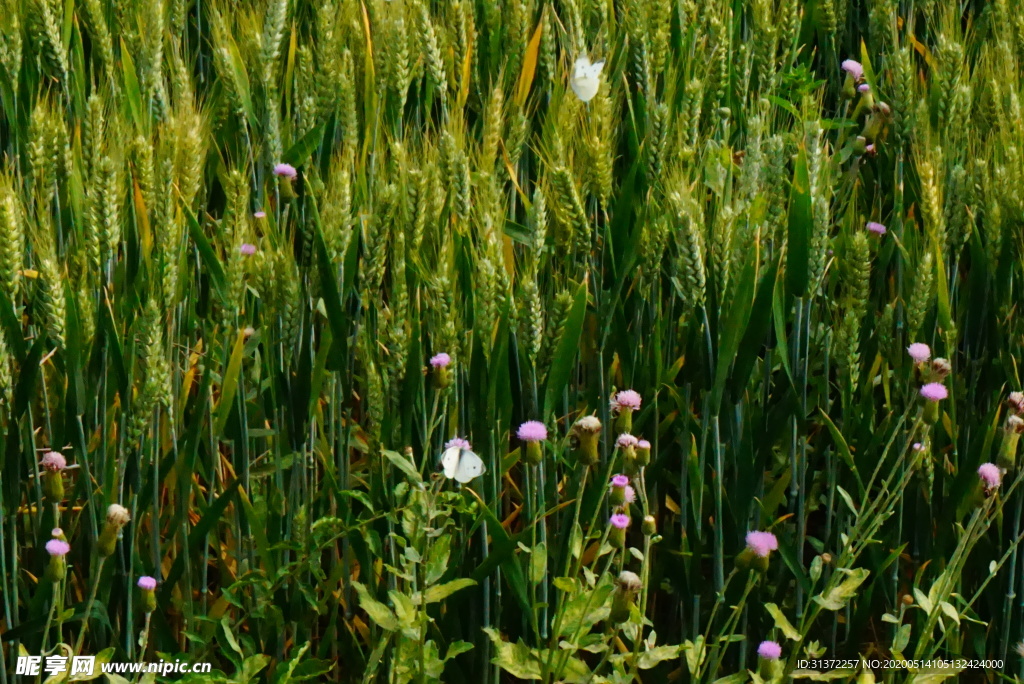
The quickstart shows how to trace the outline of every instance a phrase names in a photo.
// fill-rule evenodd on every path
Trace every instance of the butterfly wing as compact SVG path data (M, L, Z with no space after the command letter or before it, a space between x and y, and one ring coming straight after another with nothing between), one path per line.
M600 74L604 65L603 60L592 65L588 57L581 57L575 62L573 76L570 82L570 86L579 99L584 102L589 102L597 94L600 84Z
M441 463L444 474L448 479L452 479L456 477L456 472L459 465L461 448L459 447L451 447L443 452L441 459Z
M471 481L483 473L485 469L482 459L472 451L463 449L456 469L453 477L459 482L464 484Z

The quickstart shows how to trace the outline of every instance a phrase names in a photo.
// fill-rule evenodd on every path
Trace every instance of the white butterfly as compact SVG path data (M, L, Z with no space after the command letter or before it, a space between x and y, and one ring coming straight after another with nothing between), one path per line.
M605 63L603 60L592 64L585 54L576 60L572 76L570 80L570 86L579 99L584 102L589 102L597 94L600 84L600 76Z
M486 471L483 461L479 456L470 450L458 446L454 446L445 450L441 459L444 474L447 478L452 479L464 484L469 482Z

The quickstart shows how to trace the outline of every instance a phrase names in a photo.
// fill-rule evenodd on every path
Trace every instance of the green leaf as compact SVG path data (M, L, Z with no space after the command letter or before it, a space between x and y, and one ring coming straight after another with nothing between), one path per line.
M780 608L774 603L766 603L765 608L774 620L775 626L781 630L786 638L793 640L799 640L801 636L798 630L795 629L782 612Z
M678 658L682 650L682 646L669 646L667 645L650 648L640 654L637 664L639 668L644 670L653 668L663 661L672 660Z
M475 580L467 578L460 578L444 584L429 587L424 594L424 599L427 604L438 602L443 600L452 594L460 590L477 584Z
M772 322L772 305L778 273L778 259L776 259L761 277L743 338L738 347L732 375L732 385L735 398L739 399L745 389L765 341Z
M745 672L739 672L714 680L713 684L741 684L747 681L750 677L749 673Z
M224 372L219 401L217 405L213 433L216 437L223 437L225 428L231 411L234 406L234 400L237 388L245 344L245 332L240 330L236 339L227 367Z
M844 436L825 411L819 408L819 412L823 420L831 435L839 456L849 469L854 476L856 480L861 498L863 499L865 495L865 488L855 464L852 454ZM857 508L852 508L855 512Z
M320 124L309 131L299 140L294 143L282 156L282 162L296 167L305 163L309 158L312 153L320 144L322 140L325 128L325 124Z
M270 656L263 654L255 654L245 659L238 673L235 677L236 684L247 684L253 680L264 669L268 666L271 660Z
M565 604L559 632L556 636L574 636L578 633L584 633L597 622L606 618L610 612L610 606L607 601L614 589L613 583L606 580L590 591L583 591Z
M812 670L794 670L791 676L795 679L809 679L813 681L829 681L851 677L857 672L852 669L838 669L825 672L820 672Z
M409 627L414 625L417 616L416 612L416 608L412 600L404 594L396 590L389 590L388 595L394 607L394 612L399 622L401 627Z
M848 572L846 578L837 586L832 589L826 594L815 595L814 600L825 609L835 611L842 609L856 593L860 585L866 580L870 573L867 569L858 568Z
M445 656L444 657L444 661L454 658L461 654L470 651L475 647L469 642L459 640L452 642L449 646Z
M545 542L541 542L533 548L530 558L529 571L529 579L534 584L538 584L543 581L547 573L547 548Z
M482 630L488 635L494 646L494 655L491 662L500 667L506 672L518 679L531 680L541 680L541 663L531 650L521 640L514 644L503 640L498 632L492 628L486 627Z
M366 587L362 584L358 582L351 582L359 597L359 605L368 615L373 622L383 629L393 632L399 630L399 623L395 615L387 606L371 597Z
M895 652L901 652L908 646L911 635L912 627L910 623L901 625L897 630L892 643L892 650Z
M450 556L451 536L446 533L437 538L430 547L425 565L425 583L429 586L437 582L444 574L448 568L448 564Z
M195 217L184 203L178 204L185 215L191 238L195 244L200 257L208 272L215 290L220 298L224 299L226 295L225 278L223 268L209 241L204 234L200 225Z
M588 279L585 278L578 288L568 315L561 337L558 342L549 373L544 396L544 418L551 416L576 365L576 358L585 315L588 296Z
M809 257L810 241L813 228L813 220L806 152L805 146L801 145L795 160L788 217L788 233L786 261L786 279L787 291L793 296L802 297L807 293L809 276Z
M706 656L706 649L703 635L698 635L694 641L686 640L682 646L686 661L688 670L691 676L696 676L698 669L703 662Z
M418 471L409 459L403 455L397 452L388 450L382 450L383 455L394 465L406 475L410 482L421 482L422 480Z
M289 684L292 680L292 676L301 659L311 646L311 642L306 641L303 646L299 648L289 660L276 668L273 680L273 684Z
M749 259L735 287L731 305L726 313L720 336L715 375L710 406L714 416L718 415L729 370L735 359L743 334L746 330L751 310L757 264L755 259Z
M142 120L143 104L138 77L130 51L123 37L120 40L122 69L125 88L125 94L130 115L137 128L142 128Z

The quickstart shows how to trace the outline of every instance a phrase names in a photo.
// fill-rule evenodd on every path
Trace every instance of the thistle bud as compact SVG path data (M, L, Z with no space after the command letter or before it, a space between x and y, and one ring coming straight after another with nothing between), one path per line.
M50 560L45 573L45 578L52 582L60 582L65 578L66 572L66 564L65 557L70 550L69 544L65 541L58 539L52 539L46 543L45 548L47 552L50 556Z
M63 472L67 466L65 457L58 452L50 451L44 455L40 462L40 467L45 471L42 475L43 483L43 491L47 500L52 503L60 503L64 498Z
M623 513L618 513L611 516L610 521L610 528L608 538L609 544L614 548L621 549L625 546L626 530L630 521L629 516Z
M282 199L291 199L295 197L294 189L292 183L297 176L297 171L291 164L279 163L274 168L274 173L279 179L279 186Z
M1017 415L1011 415L1007 418L1003 432L1003 436L997 458L997 466L1001 469L1009 472L1013 471L1015 467L1017 447L1021 433L1024 432L1024 419Z
M113 554L122 529L130 520L129 512L122 506L118 504L111 504L108 508L105 524L101 532L98 544L98 551L100 556L105 557Z
M778 549L778 542L776 536L771 532L751 531L746 536L746 548L736 557L736 566L741 569L751 569L761 572L767 571L770 552Z
M548 435L546 427L544 424L538 421L527 421L520 426L517 432L518 438L526 443L526 453L525 458L526 462L532 465L538 465L542 460L542 453L541 442L546 439Z
M932 361L931 368L932 377L937 381L941 381L949 375L952 369L949 361L944 358L937 358Z
M1024 414L1024 392L1011 392L1007 399L1007 406L1013 410L1017 415Z
M146 613L151 613L156 610L157 604L155 590L157 583L155 578L148 576L143 576L138 579L137 585L141 591L143 608Z
M646 440L639 440L636 446L636 453L637 463L640 468L644 468L650 464L651 450L650 442Z
M609 501L610 505L617 508L623 506L626 502L626 489L629 485L629 479L626 475L619 474L612 478L609 496Z
M653 515L648 515L643 518L641 529L644 536L650 537L655 534L657 529L656 520Z
M930 382L921 387L920 391L920 396L923 403L923 419L926 424L932 425L938 422L939 414L939 401L948 398L948 390L944 385L938 382Z
M979 477L979 483L987 497L994 491L998 489L1001 483L1002 477L1002 472L999 467L991 463L984 463L978 468L977 473Z
M782 648L780 644L774 641L767 640L762 642L758 647L757 652L760 662L761 675L765 680L772 681L777 681L782 673L782 664L780 660L782 652Z
M577 445L577 457L580 464L587 466L596 465L599 461L598 445L601 426L600 420L594 416L585 416L577 421L573 426L572 433Z
M618 392L612 398L610 402L611 413L616 416L615 429L619 434L630 433L632 429L632 413L640 408L642 401L641 395L634 390L629 389Z
M451 385L451 376L448 367L451 362L451 358L449 354L443 352L437 354L430 358L429 362L433 370L433 380L434 384L437 389L445 389Z
M637 459L636 448L639 442L635 436L625 433L620 435L616 441L616 445L622 455L624 472L629 476L635 476L640 468Z
M641 578L631 571L623 571L618 577L613 597L610 618L614 624L620 624L628 620L632 606L642 586Z

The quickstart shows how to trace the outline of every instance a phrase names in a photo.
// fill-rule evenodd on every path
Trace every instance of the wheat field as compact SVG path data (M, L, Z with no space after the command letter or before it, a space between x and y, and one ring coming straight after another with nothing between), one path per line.
M97 662L210 662L210 674L95 676L113 682L594 682L996 682L1024 677L1024 494L1016 456L1024 421L1024 316L1016 316L1024 277L1024 132L1021 109L1024 14L1005 0L0 0L0 683L86 681L86 676L17 674L20 656L94 656Z

